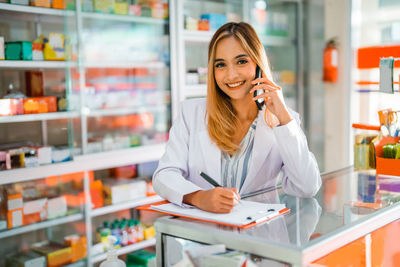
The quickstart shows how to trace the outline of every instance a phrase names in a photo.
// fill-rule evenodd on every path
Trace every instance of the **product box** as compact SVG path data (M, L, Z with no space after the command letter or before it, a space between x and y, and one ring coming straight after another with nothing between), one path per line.
M24 159L25 155L23 150L21 149L12 149L8 151L8 152L10 156L11 164L11 168L17 168L24 167Z
M52 162L52 148L50 147L45 146L43 147L35 147L35 148L37 152L37 156L39 165L51 164Z
M23 99L23 102L24 114L32 114L39 113L39 102L37 98L25 98L27 99Z
M108 205L124 202L146 197L146 186L147 186L145 181L134 181L126 179L117 179L119 180L111 179L107 179L103 181L103 189L105 193L105 203Z
M11 163L10 154L4 151L0 151L0 170L6 170L11 169Z
M47 219L47 198L43 198L43 199L34 200L32 201L28 201L24 202L23 209L24 215L24 224L30 224L39 222Z
M43 256L33 251L28 251L26 252L21 252L13 255L7 256L6 261L6 266L21 267L46 267L46 258Z
M140 16L141 14L141 6L139 5L129 5L129 15Z
M65 148L59 147L57 148L53 148L52 151L52 162L56 163L57 162L63 162L67 161L72 160L71 150L69 148Z
M52 0L52 8L61 9L65 9L66 5L66 4L65 0Z
M114 0L94 0L94 10L95 12L106 13L112 13L114 12L114 8L115 2Z
M83 11L88 12L93 12L94 10L94 5L93 0L83 0L82 7L83 7Z
M216 30L226 23L227 19L225 14L207 13L209 14L203 14L199 17L203 20L209 20L210 30Z
M40 61L44 59L43 52L43 43L35 40L32 44L32 60L36 60Z
M64 216L67 214L67 202L65 196L60 196L62 197L53 198L48 200L47 207L47 213L48 219Z
M33 250L41 255L45 256L47 260L47 266L50 267L54 267L59 266L70 263L72 259L72 254L71 247L53 242L48 241L44 241L44 242L37 243L32 245L32 250Z
M4 60L5 58L5 48L4 37L2 36L0 36L0 60Z
M103 194L103 185L101 180L96 180L92 182L91 181L90 188L91 199L92 205L92 209L103 207L104 203Z
M6 42L5 51L5 56L6 60L32 60L32 42L24 41L21 41L17 42Z
M10 4L14 4L25 5L29 5L29 0L10 0Z
M23 198L21 193L12 193L8 192L7 195L7 210L10 211L20 209L24 208L23 207Z
M25 73L26 95L26 96L31 97L43 97L44 95L43 75L43 71L28 71L26 72Z
M156 257L157 256L153 253L149 252L145 250L138 250L140 251L136 251L129 254L128 253L126 259L127 265L128 267L131 266L153 266L150 262L155 261Z
M399 142L400 141L400 137L394 137L386 136L388 137L384 137L380 140L374 143L376 156L376 174L391 175L396 176L400 176L400 159L384 158L384 152L383 147L387 144L395 144Z
M0 116L7 116L18 115L23 114L23 99L0 99Z
M128 2L124 1L116 0L114 6L114 12L115 14L124 15L128 15Z
M30 0L30 4L31 6L42 7L49 8L51 7L50 0Z
M16 209L7 212L7 216L8 228L10 229L16 227L18 227L24 225L23 218L23 210L21 207L20 209Z
M71 258L72 262L75 262L86 257L87 255L87 246L86 237L84 236L81 237L77 235L72 235L64 237L64 244L70 247L71 247Z

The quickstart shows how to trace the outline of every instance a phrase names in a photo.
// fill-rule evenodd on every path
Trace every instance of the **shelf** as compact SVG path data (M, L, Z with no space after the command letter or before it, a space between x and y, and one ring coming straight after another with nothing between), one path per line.
M215 32L209 31L202 31L188 30L184 30L183 33L183 37L185 41L192 42L203 42L207 43L212 40L211 39L214 33Z
M82 17L86 19L106 20L113 21L133 22L138 23L162 24L165 24L167 21L164 19L155 18L149 17L145 17L130 15L122 15L112 14L98 13L82 12Z
M90 62L90 61L84 63L84 67L89 68L150 68L161 69L166 67L166 64L163 62L157 62L159 61L151 62L99 62Z
M63 10L51 8L46 8L29 6L13 4L4 3L0 3L0 11L9 11L25 13L29 13L43 15L64 16L74 16L76 12L69 10Z
M151 238L132 245L126 246L116 250L116 254L118 255L122 255L148 247L153 246L156 244L156 240L155 238ZM92 257L92 263L96 263L105 260L107 257L107 253L101 253L103 254L96 255Z
M92 217L99 216L119 211L134 208L140 206L157 202L164 200L160 196L156 195L152 196L127 202L120 203L95 209L91 211L91 215Z
M54 112L52 113L28 114L23 115L7 116L0 116L0 123L12 123L19 122L38 121L53 120L60 119L64 119L77 118L81 115L77 112Z
M187 85L186 84L184 93L185 97L205 97L207 93L207 85L205 84L198 84L196 85Z
M52 219L41 222L15 228L8 230L7 230L0 232L0 239L9 237L37 230L47 228L54 226L72 222L82 220L84 216L80 213L78 214L70 215L68 216L55 219Z
M0 171L0 185L33 180L43 178L47 176L52 176L88 170L93 170L104 169L121 166L159 160L164 152L165 148L165 143L160 143L162 144L148 145L118 150L85 155L79 156L75 156L74 160L67 162L58 163L29 168L22 168Z
M152 106L144 106L128 108L105 109L93 110L89 110L87 114L88 117L94 117L115 116L120 116L138 113L149 112L155 112L166 111L168 103L166 103L162 105Z
M295 44L295 40L288 37L273 36L269 35L271 36L262 36L260 37L261 41L264 46L291 46Z
M60 69L77 67L77 63L76 62L68 61L40 61L8 60L0 60L0 68L10 68L31 69L43 68L54 69Z

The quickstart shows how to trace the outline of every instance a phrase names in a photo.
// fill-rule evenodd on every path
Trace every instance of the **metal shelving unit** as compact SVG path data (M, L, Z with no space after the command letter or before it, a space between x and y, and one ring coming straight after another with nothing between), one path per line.
M68 119L68 128L74 123L72 119L81 119L80 131L82 142L83 155L75 155L71 161L57 163L30 168L22 168L0 171L0 185L37 180L47 177L83 171L85 176L83 180L85 197L90 200L90 188L88 171L99 170L154 161L158 161L165 151L165 143L154 144L153 140L141 146L89 154L85 149L85 142L88 143L88 126L85 121L89 119L95 121L101 117L114 116L122 116L147 112L161 113L168 117L170 103L167 99L159 105L143 105L123 108L101 109L91 109L85 106L85 89L78 90L87 86L86 75L90 69L106 69L111 72L117 69L141 69L149 69L151 82L157 82L157 89L169 94L168 87L169 78L164 78L164 73L168 73L170 67L169 62L157 60L157 56L143 57L144 59L153 58L145 62L135 61L125 58L114 61L106 60L87 61L85 56L83 32L87 26L97 30L102 27L93 27L96 23L105 21L109 24L120 24L135 27L140 24L141 28L148 26L152 29L156 28L162 40L166 40L165 34L169 34L166 28L169 23L169 19L84 12L80 10L75 11L0 3L0 11L2 19L19 20L30 23L33 34L28 38L32 39L42 34L45 24L55 23L54 26L61 26L66 36L70 38L72 51L76 54L77 61L46 61L0 60L0 70L13 70L17 71L32 70L65 70L65 85L74 95L72 101L79 97L79 106L74 111L8 116L0 116L0 124L13 123L39 122L43 132L48 128L47 121ZM92 219L97 216L134 208L138 206L163 200L158 195L92 210L90 201L86 202L82 213L67 216L40 222L11 229L0 232L0 239L8 238L40 229L46 229L57 225L83 221L85 227L88 250L90 256L93 243L92 232ZM155 245L155 238L118 249L117 254L122 255L136 250ZM89 266L106 258L106 253L86 258L85 266ZM138 84L148 82L145 77L138 74ZM64 23L73 28L71 32L67 32ZM136 75L136 71L130 71L130 75ZM130 82L131 78L120 82ZM161 55L165 52L155 51Z
M96 170L109 168L131 164L136 164L151 161L157 161L163 153L165 149L165 144L158 144L156 145L150 145L119 150L77 156L76 155L72 161L58 163L30 168L23 168L1 171L0 172L0 185L34 180L43 178L49 176L61 175L61 174L77 172L89 170Z
M73 16L75 15L75 11L67 10L63 10L51 8L46 8L29 6L12 4L4 3L0 3L0 10L16 12L27 13L42 15L63 16Z
M20 61L12 60L0 60L0 68L17 69L61 69L70 68L74 68L78 67L76 62L66 61L28 61L18 60Z
M107 20L114 21L133 22L138 23L159 24L164 24L167 22L166 21L162 19L145 17L135 16L122 15L110 14L94 13L86 12L82 12L82 17L85 19Z
M46 113L30 114L11 116L0 116L0 123L10 123L19 122L38 121L54 120L59 119L68 119L77 118L81 115L80 114L79 112L69 111L67 112L58 112Z
M0 232L0 239L10 237L29 232L47 228L54 226L73 222L81 220L84 218L83 214L79 213L80 214L75 214L63 217L48 220L37 223L19 227L18 228L14 228Z
M140 206L157 202L164 200L159 196L157 195L153 196L150 196L145 198L139 199L133 201L125 202L113 205L101 207L102 208L93 209L91 212L91 216L94 217L103 215L123 210L130 209Z

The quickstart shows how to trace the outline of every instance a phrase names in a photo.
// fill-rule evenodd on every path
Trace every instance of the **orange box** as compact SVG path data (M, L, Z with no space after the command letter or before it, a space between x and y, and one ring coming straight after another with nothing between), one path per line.
M84 236L81 237L77 235L70 235L72 236L68 236L64 237L64 244L71 247L71 262L75 262L86 257L87 255L87 248L86 237Z
M61 9L65 9L65 1L63 0L53 0L52 3L52 8Z
M9 229L12 228L24 225L23 218L23 208L18 209L12 210L7 212L7 217L8 227Z
M30 114L39 113L39 103L37 98L27 98L23 100L23 104L24 114Z
M10 211L23 208L23 201L22 194L20 193L8 193L7 198L7 210Z
M46 97L40 97L39 99L39 103L43 101L46 103L47 103L47 112L57 112L57 97L53 96L48 96Z
M92 209L103 207L104 200L103 197L103 191L102 193L103 188L102 181L100 180L96 180L90 184L90 190L92 205Z
M376 155L376 173L378 174L389 175L400 176L400 159L395 159L383 158L383 146L387 144L395 143L399 143L400 137L393 137L387 136L389 137L384 137L376 143L374 143Z
M50 2L50 0L30 0L30 4L31 6L42 7L50 8L51 7Z
M400 176L400 159L394 159L379 157L377 157L376 160L376 173L379 174L387 175Z

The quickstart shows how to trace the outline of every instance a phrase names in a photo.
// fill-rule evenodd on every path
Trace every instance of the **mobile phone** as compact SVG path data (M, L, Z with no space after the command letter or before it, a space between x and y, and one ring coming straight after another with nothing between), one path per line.
M260 98L260 99L255 100L255 102L259 110L262 110L262 108L264 104L264 98ZM256 68L256 79L262 77L262 72L260 67L258 65ZM264 93L264 91L263 89L259 89L259 90L254 91L254 95L253 96L255 97ZM261 84L259 83L255 84L257 85Z

